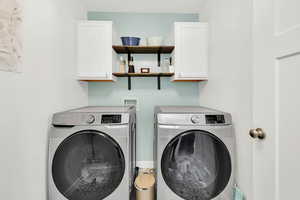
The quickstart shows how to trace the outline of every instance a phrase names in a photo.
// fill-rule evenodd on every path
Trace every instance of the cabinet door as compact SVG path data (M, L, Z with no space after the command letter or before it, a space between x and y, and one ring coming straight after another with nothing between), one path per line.
M112 22L108 21L81 21L78 25L78 39L77 54L78 80L112 80Z
M206 80L208 77L208 53L207 55L208 47L208 23L190 22L179 22L175 24L175 75L174 80Z

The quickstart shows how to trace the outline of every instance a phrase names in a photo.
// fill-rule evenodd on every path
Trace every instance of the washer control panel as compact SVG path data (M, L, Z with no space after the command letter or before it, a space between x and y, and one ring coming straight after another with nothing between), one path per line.
M225 124L225 116L223 115L207 115L205 116L206 120L206 124Z
M102 115L101 118L101 124L117 124L121 123L121 115Z
M126 122L126 117L122 117L122 114L95 114L89 113L84 115L83 115L82 119L85 125L100 125L117 124L121 124L125 122Z
M68 112L66 113L62 113L56 114L56 115L53 120L52 124L56 126L73 126L77 125L78 126L80 125L85 126L90 125L95 126L99 126L103 125L104 126L113 125L117 125L128 124L130 121L130 114L128 113L108 113L86 112L82 113L76 112Z

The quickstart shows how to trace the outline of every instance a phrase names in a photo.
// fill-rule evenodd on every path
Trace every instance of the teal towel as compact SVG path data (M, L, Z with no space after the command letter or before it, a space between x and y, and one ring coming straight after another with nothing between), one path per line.
M244 200L244 195L242 191L236 186L234 189L234 200Z

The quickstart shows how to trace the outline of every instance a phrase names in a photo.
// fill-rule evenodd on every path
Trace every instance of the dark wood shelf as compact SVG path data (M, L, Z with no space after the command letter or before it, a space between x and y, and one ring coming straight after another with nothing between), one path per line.
M127 46L115 45L111 47L119 54L128 54L128 61L130 60L131 54L157 54L157 58L158 66L160 66L161 60L161 54L168 54L172 53L175 47L176 46Z
M117 53L122 54L158 54L168 54L172 53L175 47L176 46L124 46L114 45L113 48Z
M114 76L121 77L159 77L157 76L164 77L170 77L174 75L174 73L113 73Z
M134 77L157 77L157 87L159 91L161 88L161 77L170 77L174 75L174 73L113 73L114 76L121 77L127 77L128 79L128 90L131 90L131 78Z
M119 46L115 45L111 47L119 54L128 54L128 61L130 60L131 56L131 54L157 54L157 58L158 66L160 66L161 60L161 54L168 54L172 53L175 47L176 46ZM131 77L157 77L157 84L159 91L161 88L161 77L170 77L174 75L174 73L113 73L114 76L121 77L128 77L128 89L131 90Z

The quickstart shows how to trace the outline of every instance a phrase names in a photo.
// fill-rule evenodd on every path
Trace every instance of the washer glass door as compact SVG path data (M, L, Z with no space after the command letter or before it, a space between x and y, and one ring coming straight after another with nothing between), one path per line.
M165 182L172 191L185 200L209 200L219 195L224 190L230 179L232 167L231 164L230 154L224 143L218 138L212 134L205 131L195 130L182 133L169 142L163 153L161 161L161 170Z
M84 130L76 133L64 140L57 149L54 156L52 166L52 176L55 184L60 193L64 195L69 200L99 200L103 199L112 193L119 185L122 181L125 169L125 161L123 153L119 145L112 138L105 134L94 130Z

